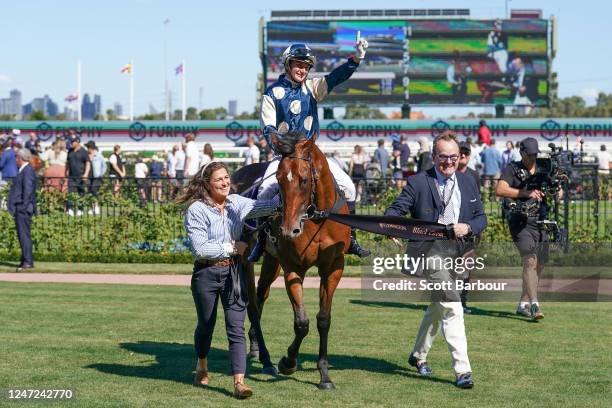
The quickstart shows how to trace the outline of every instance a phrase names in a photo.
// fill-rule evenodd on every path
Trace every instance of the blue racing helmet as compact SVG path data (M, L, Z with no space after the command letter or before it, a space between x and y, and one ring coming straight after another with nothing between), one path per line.
M314 66L316 62L316 58L312 52L312 49L307 45L303 43L297 43L289 46L283 53L282 57L283 65L287 68L291 60L296 60L305 62L310 65L310 68Z

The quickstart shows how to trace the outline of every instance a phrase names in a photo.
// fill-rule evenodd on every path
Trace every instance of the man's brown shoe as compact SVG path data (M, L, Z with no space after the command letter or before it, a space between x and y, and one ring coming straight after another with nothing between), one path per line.
M234 385L234 396L238 399L244 399L248 398L252 396L252 389L242 382L236 382Z
M196 373L194 379L194 385L197 386L207 386L209 382L209 378L208 371L206 370L196 370Z

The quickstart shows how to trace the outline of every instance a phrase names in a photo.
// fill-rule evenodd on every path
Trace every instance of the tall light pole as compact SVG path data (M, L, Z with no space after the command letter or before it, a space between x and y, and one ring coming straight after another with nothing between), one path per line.
M164 92L165 120L168 121L170 113L169 110L169 98L168 89L167 66L167 26L170 21L168 18L163 21L164 28L163 33L163 43L164 51L163 49L164 67Z

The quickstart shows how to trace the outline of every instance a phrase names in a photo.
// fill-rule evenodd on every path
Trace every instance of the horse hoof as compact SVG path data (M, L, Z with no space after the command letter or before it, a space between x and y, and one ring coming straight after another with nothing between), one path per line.
M278 372L276 368L273 366L269 366L267 367L263 367L262 369L262 373L273 377L277 377L278 376Z
M248 358L257 359L255 360L259 359L259 351L257 350L251 350L248 354Z
M333 382L322 382L318 384L318 388L321 390L335 390L336 388Z
M281 374L286 375L291 375L295 373L297 369L297 362L295 366L291 367L287 366L285 357L282 357L278 364L278 370Z

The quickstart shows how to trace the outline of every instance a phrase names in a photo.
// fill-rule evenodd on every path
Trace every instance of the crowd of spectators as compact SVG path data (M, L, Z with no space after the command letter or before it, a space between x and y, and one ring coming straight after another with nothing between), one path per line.
M138 157L128 176L127 162L120 145L115 145L108 159L104 157L95 142L90 140L83 147L77 134L73 130L65 137L61 135L43 149L34 132L24 136L17 128L9 134L0 135L0 187L17 176L16 151L23 147L32 153L31 165L42 178L42 185L44 189L76 194L80 196L90 194L94 197L92 206L85 208L75 208L74 203L68 201L65 210L70 215L82 215L85 211L95 216L100 213L98 198L102 187L106 182L115 197L119 197L126 186L135 189L142 205L173 200L200 168L214 159L215 155L212 145L206 142L200 150L193 134L186 135L185 142L174 145L164 156L156 154L149 158ZM349 160L344 160L336 150L328 154L355 182L358 198L363 197L369 183L383 182L384 186L393 185L400 191L405 187L407 176L432 168L431 137L418 137L418 150L412 155L407 136L395 134L388 140L380 139L371 155L367 153L363 146L355 145ZM511 161L521 160L518 148L509 140L504 147L498 147L485 121L481 121L476 142L469 137L461 144L460 171L468 170L487 191L493 191L502 169ZM274 154L264 137L248 137L240 153L244 165L271 161ZM596 156L599 171L608 175L612 160L604 144ZM582 144L578 141L574 150L575 155L581 156Z

